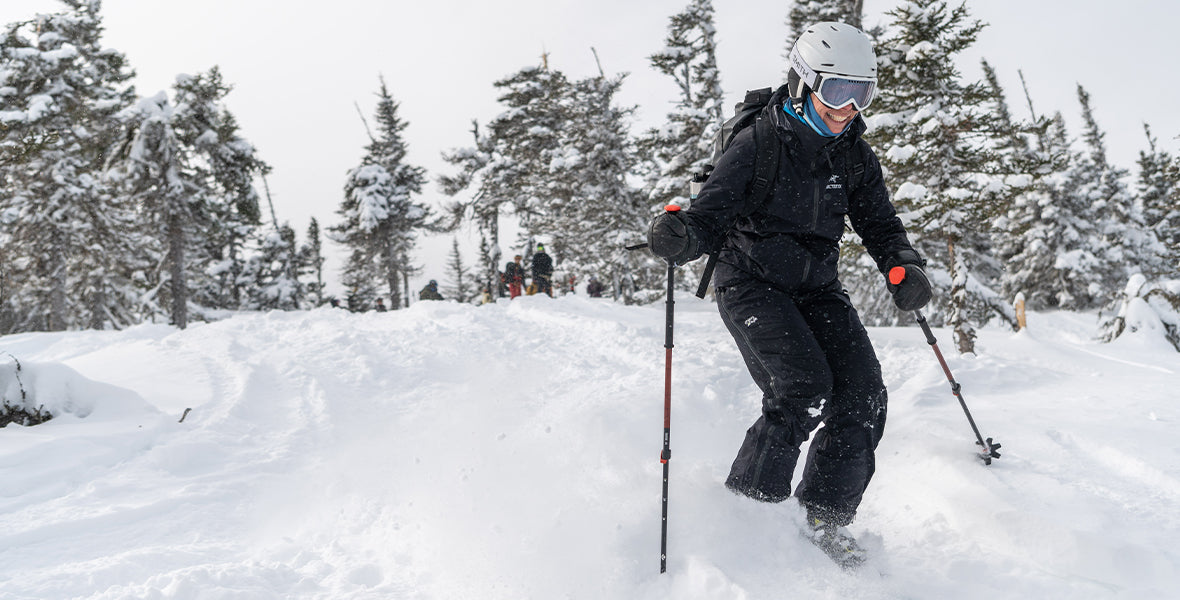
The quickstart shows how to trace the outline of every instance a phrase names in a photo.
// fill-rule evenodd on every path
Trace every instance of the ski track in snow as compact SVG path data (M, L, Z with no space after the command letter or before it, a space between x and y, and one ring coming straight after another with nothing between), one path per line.
M53 598L757 599L768 598L1180 598L1180 560L1173 541L1180 530L1180 456L1174 436L1180 416L1174 392L1180 357L1160 340L1126 337L1106 346L1091 341L1092 315L1033 314L1028 332L982 328L976 356L958 356L949 331L936 330L940 346L982 433L1002 443L1002 457L986 467L975 456L974 435L922 333L915 327L870 329L890 392L889 418L874 480L852 530L873 553L868 566L844 573L798 535L804 517L793 501L770 506L732 495L722 485L734 453L760 408L760 396L711 303L677 299L673 379L668 574L658 574L664 355L664 306L637 307L571 296L556 299L527 297L483 307L423 302L403 311L354 315L338 310L243 315L181 331L156 324L121 331L23 334L0 338L0 348L20 357L31 373L54 373L91 413L0 432L0 599Z

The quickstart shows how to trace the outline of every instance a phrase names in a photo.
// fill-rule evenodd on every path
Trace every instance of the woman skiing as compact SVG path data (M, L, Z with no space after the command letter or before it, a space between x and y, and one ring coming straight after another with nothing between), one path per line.
M775 92L764 113L781 145L771 193L756 207L750 195L757 147L752 126L739 131L688 210L664 212L651 223L648 245L656 255L680 265L720 249L714 285L719 312L763 394L762 414L747 432L725 484L732 490L761 501L780 502L791 496L791 481L802 445L818 426L795 495L805 509L818 546L843 565L858 565L864 555L843 527L851 523L875 469L874 453L885 427L887 396L879 364L865 329L836 275L840 241L847 218L883 274L901 266L906 277L887 284L899 309L910 311L925 306L931 295L922 260L910 243L889 199L877 157L861 136L866 127L859 113L870 105L876 91L876 59L868 36L843 23L826 22L810 26L792 46L788 83Z

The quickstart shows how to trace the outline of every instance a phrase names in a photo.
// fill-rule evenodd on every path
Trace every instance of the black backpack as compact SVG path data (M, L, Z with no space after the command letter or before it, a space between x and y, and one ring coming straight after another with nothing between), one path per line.
M753 207L739 216L746 217L763 204L772 190L780 160L781 146L767 110L774 92L771 87L747 91L743 100L735 105L735 115L723 123L714 139L712 159L699 172L694 174L691 184L691 196L694 200L704 183L724 152L728 149L739 132L752 125L756 151L753 177L745 195L755 200L747 206ZM710 253L695 296L704 299L720 252L719 248ZM850 190L859 184L865 168L857 153L849 167L848 185Z

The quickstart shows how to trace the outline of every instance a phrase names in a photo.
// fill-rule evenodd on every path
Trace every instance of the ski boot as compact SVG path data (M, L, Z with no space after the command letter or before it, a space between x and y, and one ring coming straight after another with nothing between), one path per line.
M825 521L821 518L809 515L807 519L808 525L811 529L809 540L831 558L837 565L846 570L854 570L865 562L868 554L857 543L854 537L843 527Z

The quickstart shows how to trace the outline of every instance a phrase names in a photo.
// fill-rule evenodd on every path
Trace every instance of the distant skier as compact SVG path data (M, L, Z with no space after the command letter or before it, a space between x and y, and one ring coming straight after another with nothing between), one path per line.
M543 244L538 244L536 253L532 257L532 276L534 288L534 293L544 293L552 297L553 293L551 278L553 271L553 262L551 257L546 253Z
M597 298L602 297L602 295L605 290L605 285L594 276L591 276L588 284L587 285L587 294L591 297Z
M436 280L430 280L426 286L419 292L419 300L444 300L443 296L438 292L438 285Z
M745 193L752 177L756 145L753 126L742 129L720 160L689 209L662 213L652 222L648 244L655 254L679 265L691 261L706 251L721 249L714 280L718 309L763 394L762 415L748 430L725 484L731 490L760 501L780 502L788 498L801 445L818 426L795 496L805 508L813 541L842 566L856 566L865 556L844 527L852 521L875 469L874 451L885 429L887 395L879 365L866 331L837 278L838 247L847 215L882 274L900 266L905 278L887 283L897 307L910 312L927 304L932 293L922 267L925 263L912 246L889 198L877 157L861 136L866 127L858 113L868 107L875 93L877 62L868 36L843 23L820 23L807 28L792 47L788 84L775 92L763 115L774 127L781 147L771 195L756 207ZM850 165L861 165L863 175L849 174Z
M525 276L525 270L521 263L522 255L515 255L513 261L507 263L502 278L507 285L509 290L509 296L513 299L519 296L523 293L523 289Z

